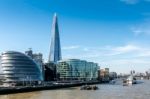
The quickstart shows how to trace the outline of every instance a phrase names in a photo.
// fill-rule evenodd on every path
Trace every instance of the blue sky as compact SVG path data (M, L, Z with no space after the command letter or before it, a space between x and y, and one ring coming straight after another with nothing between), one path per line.
M53 14L56 12L58 15L62 52L63 58L77 58L97 62L102 68L107 67L112 71L127 73L132 69L138 72L144 72L150 68L150 46L149 48L150 42L150 0L0 0L0 52L8 50L15 50L23 52L29 48L32 48L34 52L39 52L43 53L45 62L47 60L49 51L51 32L51 27Z

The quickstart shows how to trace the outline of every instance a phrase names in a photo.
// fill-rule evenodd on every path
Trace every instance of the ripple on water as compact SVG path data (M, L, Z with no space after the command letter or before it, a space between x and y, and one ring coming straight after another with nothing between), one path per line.
M150 90L149 86L150 84L150 80L144 80L143 83L137 84L133 86L122 86L122 84L113 85L109 84L104 84L98 85L99 89L99 90L94 91L92 89L91 91L87 90L80 90L80 87L67 88L58 90L52 90L40 91L24 93L15 94L3 95L0 96L0 99L150 99Z

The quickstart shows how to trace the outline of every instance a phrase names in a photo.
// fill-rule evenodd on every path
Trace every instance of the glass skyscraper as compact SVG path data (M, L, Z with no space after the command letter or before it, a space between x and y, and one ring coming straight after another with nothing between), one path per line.
M62 56L61 58L61 50L60 41L59 34L58 21L56 13L55 12L53 19L52 28L52 32L51 41L50 50L48 62L49 62L57 63L57 61L61 60Z

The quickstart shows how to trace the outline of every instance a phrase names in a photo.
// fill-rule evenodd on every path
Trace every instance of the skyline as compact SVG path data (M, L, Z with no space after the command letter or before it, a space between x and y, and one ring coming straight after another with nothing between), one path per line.
M1 0L0 3L0 45L1 47L0 52L8 50L15 50L23 52L29 48L32 48L34 52L39 52L43 53L45 62L48 60L49 47L50 43L51 26L53 14L56 12L58 14L59 22L60 34L62 49L62 54L63 58L74 58L97 62L102 67L100 68L109 67L111 71L122 72L128 73L133 69L138 72L143 72L149 69L150 61L149 63L150 53L150 46L149 48L150 40L149 41L150 33L150 0L115 0L111 1L107 0L89 0L88 2L84 0L71 0L73 1L66 0L66 2L62 1L52 0L44 0L46 1L38 0Z

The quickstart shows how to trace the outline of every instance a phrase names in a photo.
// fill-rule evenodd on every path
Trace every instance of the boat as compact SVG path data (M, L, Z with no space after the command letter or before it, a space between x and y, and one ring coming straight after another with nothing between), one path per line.
M137 83L136 78L132 75L130 75L127 79L123 80L123 85L126 86L124 85L129 85L136 84Z
M96 86L91 87L94 89L92 90L96 90L100 89Z
M98 90L99 88L95 85L91 86L93 85L84 85L80 87L80 90Z

